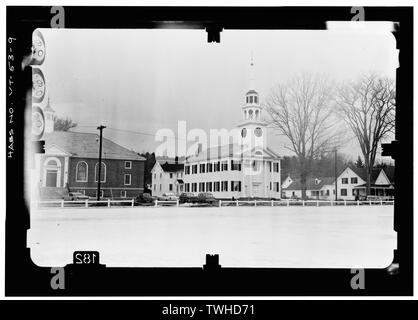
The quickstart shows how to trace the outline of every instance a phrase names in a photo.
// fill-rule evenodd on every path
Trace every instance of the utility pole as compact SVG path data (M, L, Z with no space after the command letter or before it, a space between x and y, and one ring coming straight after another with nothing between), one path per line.
M101 125L96 129L100 130L99 150L99 159L98 176L97 195L97 201L101 200L100 199L100 191L101 177L101 173L102 155L102 132L104 128L106 128L105 126Z
M335 147L334 151L335 165L335 201L337 201L337 196L338 198L337 191L337 173L338 175L337 170L337 150Z

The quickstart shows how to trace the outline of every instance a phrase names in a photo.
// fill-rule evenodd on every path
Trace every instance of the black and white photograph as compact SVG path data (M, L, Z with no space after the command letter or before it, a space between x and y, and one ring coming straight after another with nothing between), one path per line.
M412 7L335 7L225 6L191 7L105 6L7 6L6 71L6 226L5 230L6 296L167 296L406 295L412 293L413 177ZM179 309L171 304L158 304L160 315L224 314L221 304L203 309ZM245 308L254 315L254 306Z

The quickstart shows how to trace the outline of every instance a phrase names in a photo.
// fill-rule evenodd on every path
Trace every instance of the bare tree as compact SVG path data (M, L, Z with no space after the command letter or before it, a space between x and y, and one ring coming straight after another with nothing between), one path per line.
M395 85L393 80L386 78L379 77L374 74L368 74L361 77L358 81L345 84L339 89L337 96L337 109L341 117L349 126L357 140L364 158L364 164L367 174L367 181L366 194L370 195L371 176L371 172L374 165L377 151L380 143L394 133L395 125Z
M56 116L54 116L54 131L67 131L77 126L77 123L72 121L70 118L60 118Z
M266 100L265 108L270 116L269 126L273 128L277 129L278 133L285 136L290 142L290 146L284 146L296 154L298 160L302 191L302 198L306 200L306 181L310 171L314 159L318 157L324 152L330 151L339 144L341 136L335 129L336 125L334 114L331 105L333 97L333 87L329 81L323 77L306 74L302 74L296 76L287 83L278 85L271 90Z

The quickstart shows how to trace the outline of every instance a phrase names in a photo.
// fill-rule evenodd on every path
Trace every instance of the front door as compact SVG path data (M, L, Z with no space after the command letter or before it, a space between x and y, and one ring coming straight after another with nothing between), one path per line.
M55 170L47 170L46 175L46 187L57 187L57 171Z

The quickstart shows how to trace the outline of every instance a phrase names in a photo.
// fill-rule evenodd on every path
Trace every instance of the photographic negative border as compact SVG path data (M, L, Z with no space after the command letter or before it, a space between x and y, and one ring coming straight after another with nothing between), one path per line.
M295 296L299 295L318 296L362 296L413 295L413 52L413 7L364 7L365 21L396 21L396 29L393 33L400 53L396 84L397 94L396 141L384 146L384 153L396 159L396 177L394 229L397 233L398 248L394 253L394 262L399 263L399 273L391 274L385 269L365 269L365 288L353 290L350 283L354 275L350 269L307 269L245 268L222 268L217 265L217 257L207 257L207 263L204 267L188 268L108 268L104 265L82 266L68 264L65 268L65 289L55 289L51 287L51 280L56 271L46 267L38 267L31 261L30 250L26 246L27 231L30 227L29 209L24 202L24 112L27 101L27 90L32 87L32 72L30 67L21 68L21 63L31 50L33 31L38 28L51 28L51 20L58 11L53 7L29 7L7 6L6 73L6 164L6 273L5 286L7 296L217 296ZM69 7L61 7L65 13L65 28L95 28L100 29L123 28L187 28L200 29L208 34L208 41L220 41L223 29L305 29L326 30L326 21L351 21L356 14L351 7L88 7ZM41 141L32 145L33 150L43 148Z

